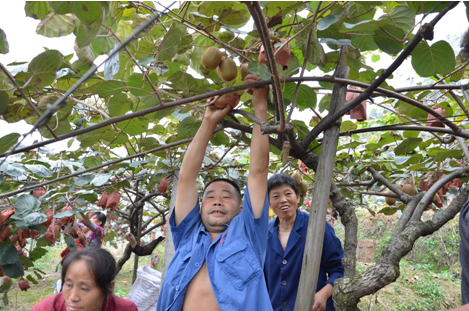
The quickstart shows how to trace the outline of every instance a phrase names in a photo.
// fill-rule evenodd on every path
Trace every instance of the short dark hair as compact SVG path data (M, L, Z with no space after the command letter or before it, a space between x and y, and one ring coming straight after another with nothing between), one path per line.
M88 270L93 277L96 284L99 286L103 293L105 298L112 293L109 288L116 275L117 270L116 266L116 262L113 256L109 252L104 249L91 246L83 249L75 251L65 257L61 274L62 286L65 284L65 280L66 274L71 265L76 262L82 260L86 263Z
M216 182L220 182L220 181L229 183L230 184L236 189L236 193L238 197L239 202L241 203L242 201L242 197L240 188L237 183L232 180L225 178L215 178L206 184L203 191L203 195L204 195L206 190L212 183Z
M268 192L269 194L272 189L285 184L291 187L295 192L298 197L299 193L299 188L298 184L295 179L290 176L290 175L283 173L279 173L272 175L268 180Z
M95 216L96 214L98 221L102 222L101 223L101 227L104 227L105 224L107 219L106 214L105 214L101 212L97 211L98 212L94 212L91 217Z

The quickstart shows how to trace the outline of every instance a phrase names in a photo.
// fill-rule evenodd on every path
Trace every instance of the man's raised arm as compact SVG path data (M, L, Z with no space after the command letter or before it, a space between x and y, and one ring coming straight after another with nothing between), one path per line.
M267 135L262 135L260 129L260 125L254 123L253 128L253 132L251 142L251 152L248 182L248 188L254 215L255 219L261 216L267 190L267 180L269 160L269 143ZM253 93L252 101L254 108L255 116L263 121L267 121L267 103L268 89L267 85L262 87L250 89ZM245 84L261 81L260 77L253 74L251 74L245 77Z
M228 104L223 110L210 105L206 109L202 123L193 140L190 144L184 156L179 175L175 207L175 224L177 227L190 212L194 208L197 203L198 197L198 191L196 182L204 157L208 143L217 125L227 114L232 107Z

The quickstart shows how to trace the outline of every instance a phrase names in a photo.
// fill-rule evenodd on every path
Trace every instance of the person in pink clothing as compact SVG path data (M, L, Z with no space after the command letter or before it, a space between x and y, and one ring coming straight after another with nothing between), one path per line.
M74 310L91 311L114 311L123 310L138 311L137 307L134 302L125 299L112 294L114 289L116 270L116 262L112 255L106 250L93 247L89 247L72 253L65 258L61 275L62 284L62 291L41 301L30 310L35 311L70 311Z
M87 242L88 246L95 246L101 248L102 246L104 236L104 232L103 228L106 222L107 218L105 214L101 212L94 212L89 219L91 222L87 223L83 220L80 221L79 225L82 230L85 234L87 238Z

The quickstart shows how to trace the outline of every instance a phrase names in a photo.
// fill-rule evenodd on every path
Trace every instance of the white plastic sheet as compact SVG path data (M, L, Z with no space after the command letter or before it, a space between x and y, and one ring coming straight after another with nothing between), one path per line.
M127 299L128 299L136 303L139 311L152 311L156 310L157 303L160 289L161 281L161 272L153 269L147 266L140 266L137 271L137 278L131 288Z

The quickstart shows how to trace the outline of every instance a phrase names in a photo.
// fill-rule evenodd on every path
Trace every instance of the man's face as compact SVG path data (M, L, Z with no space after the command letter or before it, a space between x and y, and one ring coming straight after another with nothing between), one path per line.
M242 207L241 202L239 202L237 191L232 185L227 182L221 181L217 181L208 186L205 191L202 202L201 214L202 222L207 230L210 232L222 232L226 229L225 225L229 224L234 217L240 213Z
M292 187L286 184L283 184L270 190L269 195L269 199L270 207L276 215L280 218L286 218L293 217L296 213L297 207L299 203L300 199L296 194Z

